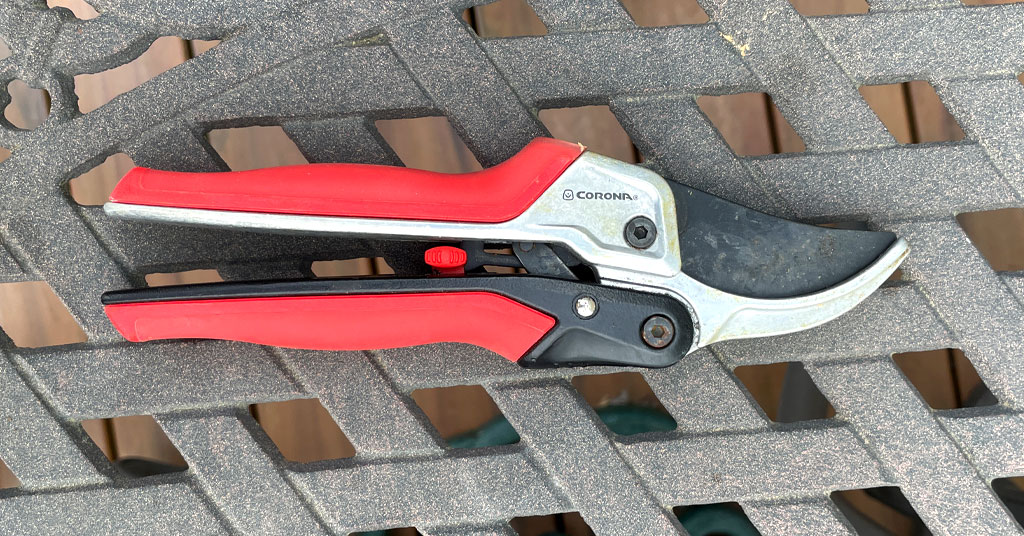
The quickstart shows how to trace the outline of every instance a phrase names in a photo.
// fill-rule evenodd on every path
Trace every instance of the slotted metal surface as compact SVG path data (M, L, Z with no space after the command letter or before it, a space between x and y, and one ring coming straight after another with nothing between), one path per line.
M936 534L1009 534L1020 530L989 487L990 479L1024 473L1024 273L994 273L955 222L954 213L1024 205L1024 87L1015 77L1024 67L1024 4L969 8L951 0L871 0L870 15L803 18L784 0L701 0L710 24L639 29L616 0L529 0L549 31L547 36L481 40L459 17L469 1L209 1L93 0L102 16L86 22L27 0L6 1L0 9L0 33L14 54L0 63L0 87L17 78L49 91L53 108L48 122L32 132L0 128L0 143L14 152L0 167L0 277L3 281L46 280L83 326L88 343L26 351L6 341L0 366L0 455L24 485L0 494L0 532L7 534L218 533L327 534L411 525L430 535L509 534L512 517L578 510L597 534L678 534L671 506L737 500L763 534L850 534L850 527L827 496L833 490L896 485ZM306 274L313 259L367 256L378 246L369 242L271 237L110 221L98 208L77 206L67 193L67 181L121 150L141 165L182 170L226 169L201 134L213 126L281 124L311 161L396 162L371 123L374 118L445 114L483 165L497 164L544 130L535 117L539 106L608 103L652 168L670 178L776 215L821 221L863 220L906 237L913 247L902 282L885 287L849 315L821 328L785 337L720 344L644 376L680 426L671 434L625 440L611 435L567 381L568 375L608 370L527 371L479 349L449 344L368 354L291 351L215 341L126 345L105 319L98 298L105 290L143 285L144 273L217 267L227 279ZM482 383L523 438L517 446L466 452L447 451L407 394L419 387ZM298 467L285 463L245 409L247 403L318 396L359 452L356 459ZM695 105L695 95L767 91L807 145L807 153L738 160ZM858 85L927 78L968 136L962 143L899 147L857 92ZM83 419L153 413L191 466L189 472L134 481L116 472L77 425ZM932 412L892 363L891 352L961 347L1001 404L983 409ZM770 424L729 372L734 366L800 360L837 411L837 419L796 426ZM84 116L77 111L71 76L110 68L135 58L161 34L224 42Z

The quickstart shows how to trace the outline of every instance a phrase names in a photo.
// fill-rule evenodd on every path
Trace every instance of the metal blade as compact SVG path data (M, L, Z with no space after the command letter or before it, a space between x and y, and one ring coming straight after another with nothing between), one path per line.
M838 229L798 223L767 215L677 183L669 182L675 198L680 241L682 271L699 282L732 294L757 298L782 298L806 295L835 286L859 273L881 256L898 239L894 233Z

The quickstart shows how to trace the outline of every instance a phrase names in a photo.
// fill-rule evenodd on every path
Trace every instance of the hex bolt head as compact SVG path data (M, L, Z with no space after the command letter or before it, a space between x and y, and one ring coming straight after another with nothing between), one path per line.
M583 295L576 298L574 302L574 311L580 318L587 319L592 317L597 313L598 307L596 299L587 295Z
M641 334L644 341L647 345L653 348L658 349L666 347L673 341L675 333L674 326L668 317L661 315L652 315L646 319L642 327Z
M653 221L646 217L642 216L638 216L631 219L626 225L624 231L624 235L627 242L630 246L639 249L645 249L654 244L657 234L657 230Z

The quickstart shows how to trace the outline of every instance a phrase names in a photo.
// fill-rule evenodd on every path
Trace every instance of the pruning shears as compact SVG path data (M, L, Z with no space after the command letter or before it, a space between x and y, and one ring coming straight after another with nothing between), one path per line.
M130 341L185 338L219 339L315 350L372 350L444 342L461 342L483 347L525 367L604 365L664 367L699 348L718 341L785 334L820 325L853 308L881 285L907 255L908 243L891 233L828 228L792 222L758 212L661 177L652 171L590 152L581 145L539 137L503 164L468 174L445 174L407 168L359 164L313 164L235 172L189 173L134 168L121 180L103 208L108 216L163 223L290 234L336 235L426 241L433 245L423 256L423 277L357 277L326 279L230 282L115 291L103 294L104 309L116 328ZM499 275L485 271L485 265L516 266L520 273ZM511 248L511 253L493 253L495 247Z

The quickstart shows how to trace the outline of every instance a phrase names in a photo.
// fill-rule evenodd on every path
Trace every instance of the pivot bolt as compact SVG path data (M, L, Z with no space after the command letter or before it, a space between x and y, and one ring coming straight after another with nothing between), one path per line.
M575 312L580 318L587 319L592 317L597 313L598 307L597 301L593 297L585 295L575 298L574 307Z
M648 346L657 349L663 348L671 344L674 338L674 327L670 319L662 315L653 315L646 319L641 330L641 334L644 341Z
M631 246L638 249L645 249L654 244L657 234L657 230L653 221L646 217L642 216L636 216L625 225L624 234L627 243Z

